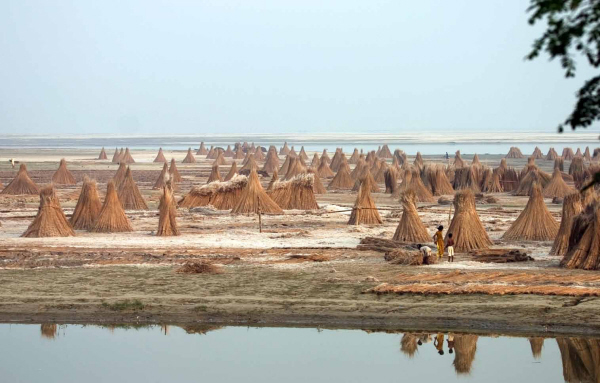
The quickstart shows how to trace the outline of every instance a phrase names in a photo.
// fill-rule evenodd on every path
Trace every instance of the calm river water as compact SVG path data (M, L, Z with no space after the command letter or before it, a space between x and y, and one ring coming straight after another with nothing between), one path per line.
M600 339L578 338L529 338L436 333L429 334L373 333L357 330L323 330L304 328L189 327L167 326L140 327L63 325L30 325L0 324L0 381L5 382L396 382L450 382L459 381L488 382L597 382L600 376Z

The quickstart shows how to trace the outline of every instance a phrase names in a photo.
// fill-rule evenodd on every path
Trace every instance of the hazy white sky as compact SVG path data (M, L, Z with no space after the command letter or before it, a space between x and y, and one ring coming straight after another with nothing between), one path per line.
M540 29L527 25L527 0L389 0L238 0L191 1L113 0L92 1L80 0L1 0L0 11L0 133L152 133L199 133L395 132L437 129L447 134L468 130L554 130L574 106L574 93L592 72L582 64L577 79L565 80L558 62L548 62L546 56L531 63L523 60Z

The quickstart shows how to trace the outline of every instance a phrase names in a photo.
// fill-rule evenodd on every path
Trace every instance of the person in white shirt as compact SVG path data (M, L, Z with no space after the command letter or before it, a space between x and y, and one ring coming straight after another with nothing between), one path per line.
M430 247L419 244L418 246L420 251L423 253L423 256L431 256L431 253L432 251Z

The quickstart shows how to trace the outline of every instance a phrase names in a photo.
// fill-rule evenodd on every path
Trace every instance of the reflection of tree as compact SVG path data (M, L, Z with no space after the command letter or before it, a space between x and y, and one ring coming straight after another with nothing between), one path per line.
M537 359L541 358L543 346L544 344L544 338L540 337L530 337L529 340L533 357Z
M457 374L468 374L471 372L472 364L474 360L477 347L478 335L454 335L454 345L455 357L453 363Z
M401 341L401 351L410 358L412 358L415 354L417 350L418 344L417 345L418 338L419 337L415 335L410 333L405 333L402 338Z
M556 338L561 354L563 366L563 374L565 382L593 382L600 383L600 339L572 338Z
M58 332L58 328L57 324L41 324L41 334L42 338L53 339L55 338Z

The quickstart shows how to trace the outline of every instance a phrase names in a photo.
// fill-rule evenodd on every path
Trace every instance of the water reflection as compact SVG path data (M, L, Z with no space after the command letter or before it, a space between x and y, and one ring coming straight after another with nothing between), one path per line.
M414 371L427 365L434 369L442 366L455 372L457 377L474 376L478 380L489 375L489 363L506 363L500 367L502 374L521 373L530 365L546 363L539 368L546 370L553 366L552 378L560 378L560 359L562 363L562 378L568 383L583 382L593 382L600 383L600 338L569 337L547 338L536 336L522 338L447 332L412 332L400 333L388 330L387 334L380 334L374 350L385 350L392 341L392 349L399 350L404 357L404 368L412 366ZM111 324L91 327L105 329L115 336L124 336L123 331L137 331L142 329L158 335L176 350L180 345L174 338L194 334L204 336L216 331L225 329L224 334L241 329L230 328L212 325L159 325L155 326ZM40 336L45 340L51 340L55 343L67 342L64 336L71 326L48 323L40 325ZM343 339L358 331L325 331L326 341L308 342L306 357L309 361L312 353L335 337ZM220 347L236 349L238 340L232 343L230 336L219 337L211 337L201 342L210 350ZM273 334L280 339L285 339L289 331L313 331L321 333L318 329L294 329L277 328L256 330L260 333L259 337L270 338ZM515 367L515 361L506 362L508 354L518 353L521 355L518 360L523 363ZM238 339L251 348L261 349L256 340ZM336 348L330 350L333 364L337 359ZM88 326L73 325L74 332L81 334L80 329ZM294 347L298 339L290 341L289 347ZM539 370L531 369L532 376L536 376ZM542 381L537 378L529 378L530 382ZM376 331L367 331L368 334L376 334ZM351 349L350 353L357 352L357 348ZM229 350L223 356L230 357ZM280 353L284 349L277 349ZM444 376L449 377L447 371Z

